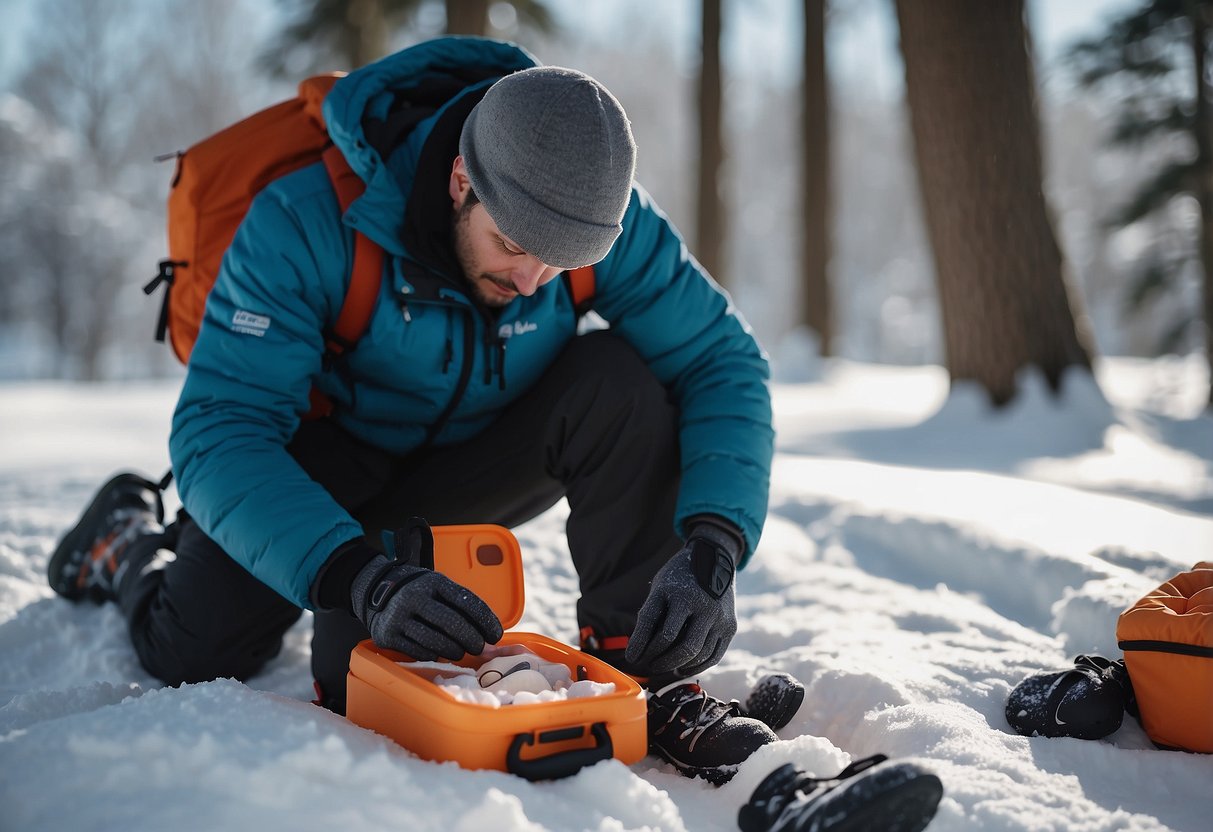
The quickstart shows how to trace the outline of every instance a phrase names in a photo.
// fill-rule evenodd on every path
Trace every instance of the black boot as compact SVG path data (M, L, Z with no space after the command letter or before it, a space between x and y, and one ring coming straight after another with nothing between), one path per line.
M743 713L747 716L760 720L776 731L787 725L794 716L803 702L805 691L804 686L794 677L787 673L775 673L763 677L756 685L746 700Z
M76 525L60 541L48 564L48 580L55 592L72 601L87 599L99 604L116 598L117 587L132 569L137 571L162 547L171 543L163 525L164 511L161 493L164 487L131 472L115 476L101 488Z
M881 765L887 758L882 754L854 762L833 778L813 778L789 763L778 768L763 780L738 815L738 824L742 832L884 832L917 832L925 828L934 816L942 796L942 785L937 776L912 763Z
M1114 661L1097 655L1078 655L1073 669L1032 676L1019 683L1009 695L1005 711L1006 720L1019 734L1088 739L1099 739L1113 733L1121 726L1125 710L1136 715L1136 705L1131 683L1123 660Z
M650 751L671 763L683 774L689 777L699 776L716 785L722 785L733 777L741 763L760 747L778 739L768 726L758 720L743 716L738 702L725 703L706 694L696 683L676 683L650 695L648 701L648 726Z

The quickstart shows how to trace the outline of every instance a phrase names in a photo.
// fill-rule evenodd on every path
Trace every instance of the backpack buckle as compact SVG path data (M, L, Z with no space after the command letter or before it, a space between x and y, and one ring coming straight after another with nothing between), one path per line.
M169 259L159 261L157 275L143 287L144 295L150 295L163 283L167 286L162 301L155 333L155 341L164 342L166 337L168 320L169 302L171 291L174 281L176 268L188 266L188 261L177 261Z

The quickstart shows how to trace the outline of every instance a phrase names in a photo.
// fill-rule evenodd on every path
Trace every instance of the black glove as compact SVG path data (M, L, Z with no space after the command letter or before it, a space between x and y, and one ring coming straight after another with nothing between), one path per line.
M351 587L352 611L369 631L374 642L381 647L398 651L420 661L431 661L441 657L455 661L467 654L481 654L486 642L496 643L504 634L499 619L484 601L471 591L432 569L433 540L428 525L413 523L407 531L409 549L407 557L393 560L378 554L360 570Z
M639 673L675 675L679 678L689 678L718 663L737 631L734 579L736 565L744 552L744 541L739 532L724 520L694 523L686 545L654 577L648 597L638 613L637 624L626 649L625 658Z

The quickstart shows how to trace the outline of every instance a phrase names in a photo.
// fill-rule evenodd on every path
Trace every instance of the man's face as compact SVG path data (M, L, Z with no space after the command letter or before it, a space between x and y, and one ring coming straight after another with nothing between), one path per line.
M489 307L503 307L519 295L530 296L541 286L552 280L562 269L545 264L526 252L502 233L481 204L466 205L466 176L462 176L462 158L456 160L452 178L452 196L454 207L453 234L456 255L473 293L480 302Z

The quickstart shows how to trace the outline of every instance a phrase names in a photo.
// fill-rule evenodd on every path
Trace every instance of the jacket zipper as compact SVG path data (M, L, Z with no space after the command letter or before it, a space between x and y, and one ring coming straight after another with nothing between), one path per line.
M471 376L475 346L474 327L471 311L465 309L463 317L463 342L464 354L461 363L460 372L455 391L444 410L427 430L426 435L421 447L428 447L445 427L460 402L466 390Z
M454 393L441 414L427 429L425 438L419 449L428 447L444 428L461 402L470 380L475 355L475 316L479 315L485 327L485 370L484 381L486 385L491 383L495 363L500 391L505 389L505 340L494 333L492 316L472 297L463 292L453 280L439 272L426 268L431 273L454 287L469 300L469 305L452 302L446 304L448 311L455 306L463 313L464 328L463 351L459 377ZM397 297L406 323L411 323L411 314L408 309L409 295L397 291ZM448 332L443 369L445 373L453 359L453 350L448 327Z
M488 385L492 383L493 375L497 376L499 390L505 391L505 357L508 335L495 334L492 328L491 321L486 321L486 329L484 341L486 363L483 378L483 384Z
M508 343L508 339L497 336L498 379L499 390L504 391L506 387L505 368L506 347Z

